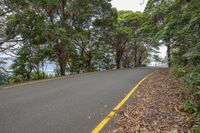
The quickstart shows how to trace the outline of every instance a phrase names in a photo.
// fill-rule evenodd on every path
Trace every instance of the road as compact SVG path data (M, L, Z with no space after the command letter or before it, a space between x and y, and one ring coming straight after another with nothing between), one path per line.
M15 87L7 89L0 89L0 133L88 133L116 106L125 96L137 83L140 80L145 76L154 70L153 68L136 68L134 69L118 70L85 74L71 76L61 79L54 80Z

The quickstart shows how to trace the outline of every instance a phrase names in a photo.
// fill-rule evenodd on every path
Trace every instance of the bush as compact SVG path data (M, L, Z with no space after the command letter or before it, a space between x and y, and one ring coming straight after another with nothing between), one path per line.
M195 133L200 133L200 125L194 125L192 128Z
M194 94L200 97L200 86L197 86L195 90L195 93Z
M186 73L186 71L184 67L180 65L173 65L170 71L171 73L177 77L183 77Z
M192 67L188 68L189 80L189 81L192 85L199 86L200 86L200 66L190 66Z
M186 81L189 87L193 89L192 90L196 96L200 97L200 66L191 66L187 68L187 72Z
M53 77L53 75L49 75L44 72L38 72L40 73L36 72L33 72L31 75L31 80L34 80L45 79Z
M7 84L12 83L17 83L22 82L22 79L20 77L14 76L9 76L8 81L7 79Z
M8 83L7 82L7 80L8 76L0 72L0 85Z
M196 111L197 113L199 109L199 105L194 103L190 101L186 101L183 103L183 107L184 111L188 112L192 114L196 113Z

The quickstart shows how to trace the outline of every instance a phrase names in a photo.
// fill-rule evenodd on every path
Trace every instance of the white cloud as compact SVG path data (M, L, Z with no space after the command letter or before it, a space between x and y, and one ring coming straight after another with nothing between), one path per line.
M162 45L158 48L160 48L159 51L160 52L159 55L161 58L165 58L167 55L166 51L167 53L167 47L164 45Z
M119 10L126 10L139 11L143 12L145 8L146 4L148 0L113 0L112 3L113 7L117 8Z

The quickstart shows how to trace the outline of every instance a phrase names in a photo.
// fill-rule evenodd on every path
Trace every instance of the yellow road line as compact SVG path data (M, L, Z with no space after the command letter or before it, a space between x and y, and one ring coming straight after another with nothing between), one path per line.
M117 105L103 120L96 126L97 127L93 129L91 133L99 133L102 129L110 120L115 114L117 110L121 109L120 108L128 99L134 92L143 81L147 79L147 78L153 74L153 72L151 73L138 82L134 88L130 91L122 101L118 104Z

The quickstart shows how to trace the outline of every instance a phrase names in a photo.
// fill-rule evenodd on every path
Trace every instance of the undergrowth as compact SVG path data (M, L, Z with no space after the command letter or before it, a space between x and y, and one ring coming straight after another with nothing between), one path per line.
M186 100L183 104L183 107L184 111L189 112L191 115L192 129L195 133L200 133L200 65L198 66L189 66L185 67L180 65L175 65L171 68L170 72L175 76L184 82L192 92L192 94L195 98L195 100L189 100L191 99Z

